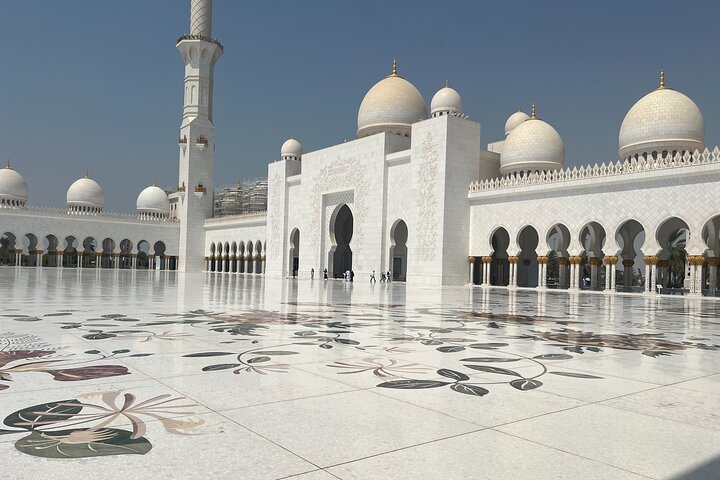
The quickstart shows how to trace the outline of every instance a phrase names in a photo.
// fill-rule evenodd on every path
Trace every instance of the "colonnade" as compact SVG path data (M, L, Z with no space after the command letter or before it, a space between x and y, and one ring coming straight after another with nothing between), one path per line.
M265 255L242 255L227 254L223 255L205 256L205 270L209 272L234 273L265 274L266 266L266 259Z

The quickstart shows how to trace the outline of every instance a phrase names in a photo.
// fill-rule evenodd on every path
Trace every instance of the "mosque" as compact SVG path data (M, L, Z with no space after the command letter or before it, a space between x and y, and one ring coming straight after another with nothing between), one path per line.
M28 207L28 187L21 174L9 165L0 170L0 230L8 264L42 268L135 268L310 278L312 270L317 280L326 269L331 279L350 269L364 282L372 272L391 272L392 280L441 285L447 284L606 291L634 291L655 294L676 291L695 296L715 294L720 253L720 213L715 202L720 196L720 149L705 148L703 113L689 97L667 86L662 72L659 85L631 106L620 127L618 161L567 168L561 134L532 107L529 115L519 110L505 121L505 138L481 148L480 125L463 113L461 95L447 84L432 97L429 110L421 93L393 65L390 74L371 87L358 108L357 139L307 153L296 138L282 144L279 158L268 163L268 207L265 213L213 217L215 131L213 121L213 81L215 64L223 54L223 47L212 35L212 0L191 0L190 33L179 38L177 45L185 64L183 113L180 127L178 184L167 191L153 184L138 194L136 215L105 213L102 187L87 174L69 187L66 208Z

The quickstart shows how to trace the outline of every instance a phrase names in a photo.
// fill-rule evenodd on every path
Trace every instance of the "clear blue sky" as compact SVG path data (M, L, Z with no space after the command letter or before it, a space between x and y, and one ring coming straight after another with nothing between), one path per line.
M357 109L367 89L389 72L392 57L398 57L400 73L417 86L428 101L446 79L462 94L465 112L482 125L482 146L503 136L504 120L521 104L527 111L532 100L538 104L538 115L556 127L565 142L569 166L616 159L618 128L629 106L657 85L658 69L665 67L668 85L689 95L700 107L706 120L706 144L716 145L720 126L718 27L720 2L681 1L509 1L339 1L335 0L243 2L234 0L215 0L214 35L225 45L225 54L217 66L215 79L216 183L234 183L235 179L266 176L266 164L279 156L280 145L290 135L299 138L308 152L355 137ZM136 195L155 178L166 189L177 186L178 130L181 112L183 65L174 43L178 36L188 31L189 0L117 1L0 0L0 61L2 68L0 95L0 159L8 158L29 182L30 204L64 207L66 188L88 168L105 190L107 211L134 211Z

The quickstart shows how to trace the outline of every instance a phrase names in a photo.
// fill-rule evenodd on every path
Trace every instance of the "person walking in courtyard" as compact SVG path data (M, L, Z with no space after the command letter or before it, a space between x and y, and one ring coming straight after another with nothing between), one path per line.
M314 268L311 268L311 279L314 279Z
M387 283L390 283L391 277L391 273L389 270L387 273Z
M381 272L381 276L380 283L384 283L386 280L386 276L384 272Z
M375 271L373 269L370 279L370 283L376 283Z
M324 269L323 273L324 275L324 280L327 280L328 278L327 269Z
M350 282L353 282L354 281L354 277L355 275L353 270L350 270Z

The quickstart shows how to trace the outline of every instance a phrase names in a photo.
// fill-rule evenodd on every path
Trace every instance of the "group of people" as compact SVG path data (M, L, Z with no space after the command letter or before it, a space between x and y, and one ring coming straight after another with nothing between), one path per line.
M391 279L391 272L387 270L387 273L383 272L381 272L381 277L380 282L383 283L390 283ZM370 280L371 283L375 283L377 282L376 277L374 269L371 275Z
M353 270L348 270L343 273L344 280L348 282L353 282L355 274ZM390 283L391 279L391 272L387 270L387 273L383 272L381 274L380 283ZM370 279L370 283L377 283L375 270L373 270ZM324 268L323 272L323 276L324 280L328 280L328 270ZM315 272L314 268L311 268L311 279L314 279Z

